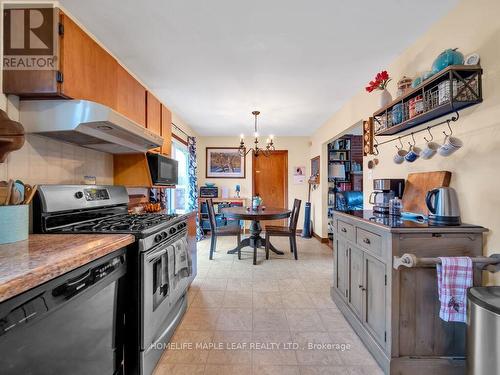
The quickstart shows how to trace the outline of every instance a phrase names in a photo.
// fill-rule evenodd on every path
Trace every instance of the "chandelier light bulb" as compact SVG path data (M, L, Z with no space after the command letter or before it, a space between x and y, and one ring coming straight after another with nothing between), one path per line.
M244 138L244 134L240 134L240 138L239 153L242 158L251 151L256 157L260 155L269 156L271 152L275 150L275 147L273 143L274 136L270 135L266 140L266 144L265 148L259 148L259 134L257 130L257 116L261 113L258 111L253 111L251 115L254 115L254 146L249 148L245 147Z

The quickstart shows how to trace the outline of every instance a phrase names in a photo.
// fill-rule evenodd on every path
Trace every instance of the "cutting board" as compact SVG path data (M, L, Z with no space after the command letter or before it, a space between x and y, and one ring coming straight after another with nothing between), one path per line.
M448 187L451 179L451 172L447 171L437 171L433 172L410 173L407 178L402 199L403 206L403 210L407 212L420 213L427 215L428 211L425 201L425 198L428 191L438 187Z

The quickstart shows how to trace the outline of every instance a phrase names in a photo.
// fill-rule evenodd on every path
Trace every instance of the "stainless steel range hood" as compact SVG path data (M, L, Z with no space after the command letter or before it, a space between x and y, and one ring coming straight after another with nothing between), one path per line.
M98 103L82 100L26 100L20 102L20 121L28 133L34 133L105 152L118 154L125 153L142 153L150 149L161 146L163 142L162 138L115 111Z

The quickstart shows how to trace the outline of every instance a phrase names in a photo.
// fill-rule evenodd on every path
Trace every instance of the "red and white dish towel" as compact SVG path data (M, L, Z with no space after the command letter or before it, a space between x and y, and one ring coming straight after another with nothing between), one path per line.
M467 257L440 257L441 264L437 264L437 269L438 289L440 304L440 311L439 315L441 319L445 321L466 322L467 293L467 289L473 285L473 271L471 258Z

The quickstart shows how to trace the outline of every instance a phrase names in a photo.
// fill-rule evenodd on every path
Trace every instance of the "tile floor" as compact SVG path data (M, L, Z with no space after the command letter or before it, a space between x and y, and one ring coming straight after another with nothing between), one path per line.
M213 261L208 260L209 240L198 242L198 274L189 291L189 307L171 342L170 348L165 351L155 371L155 375L227 375L267 374L272 375L317 375L321 374L376 375L383 373L330 298L329 292L332 276L332 253L330 249L316 240L298 238L299 260L295 262L288 250L288 240L277 238L272 241L279 249L287 250L284 256L271 255L271 259L266 262L263 250L258 253L258 265L252 266L252 254L249 248L242 252L242 259L238 260L236 255L227 255L226 251L235 246L235 238L218 238L218 250Z

